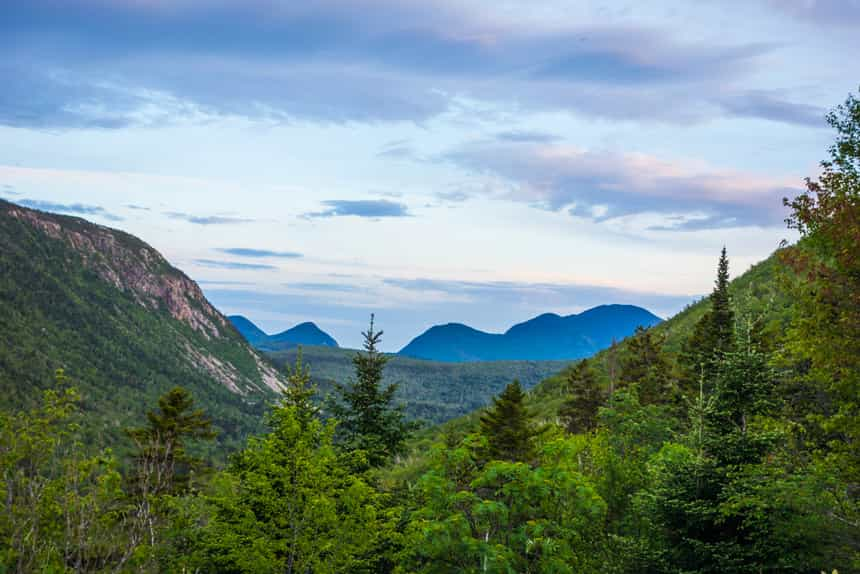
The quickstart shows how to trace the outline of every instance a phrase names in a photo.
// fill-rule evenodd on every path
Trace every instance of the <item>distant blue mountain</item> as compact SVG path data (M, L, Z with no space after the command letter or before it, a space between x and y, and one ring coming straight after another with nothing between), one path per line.
M227 316L230 321L236 329L253 347L257 342L266 340L268 335L247 318L240 315Z
M640 307L628 305L602 305L568 317L547 313L513 326L503 334L486 333L462 324L452 323L432 327L406 345L398 354L411 357L450 362L506 360L571 360L589 356L610 345L613 340L620 340L632 334L638 326L649 327L662 321L659 317Z
M259 349L268 350L278 350L287 349L298 345L338 347L337 341L311 322L302 323L282 332L272 335L268 335L247 318L240 315L234 315L228 317L235 327L251 345Z

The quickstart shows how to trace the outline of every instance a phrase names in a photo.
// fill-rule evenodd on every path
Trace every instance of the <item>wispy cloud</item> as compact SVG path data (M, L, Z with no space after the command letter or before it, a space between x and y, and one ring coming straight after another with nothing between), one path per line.
M586 284L542 283L533 283L509 281L473 281L420 278L387 278L383 280L385 284L409 291L414 291L426 294L436 293L445 295L464 304L485 301L492 301L497 305L525 305L544 310L555 309L574 309L581 310L598 305L613 303L634 304L665 313L667 309L678 309L695 298L691 295L668 295Z
M218 215L204 216L196 215L180 212L165 212L164 214L171 218L185 221L197 225L222 225L250 223L256 220L232 216L224 216Z
M49 212L63 214L89 216L97 216L112 221L123 221L123 218L106 211L103 207L78 203L70 203L70 204L32 199L22 199L15 202L23 206Z
M829 26L850 28L860 25L860 0L764 0L773 8L805 22L812 22Z
M473 142L445 155L445 159L471 172L500 179L505 183L493 197L523 202L546 209L568 211L572 214L600 221L637 214L651 213L681 217L675 219L663 218L662 228L697 229L754 226L782 226L784 215L780 207L782 197L795 195L800 186L797 182L714 168L698 163L666 160L643 154L628 154L580 149L572 146L545 144L503 144L491 142Z
M151 208L144 206L133 204L126 204L125 207L132 210L139 211L151 211Z
M450 110L457 95L537 109L564 110L611 118L685 122L734 111L711 103L709 95L758 69L773 46L760 43L726 44L681 42L670 32L645 27L594 25L546 28L524 22L493 23L484 16L485 8L441 0L424 3L391 0L299 3L273 3L263 0L234 3L182 3L182 8L170 9L160 2L110 2L111 9L100 9L103 0L83 0L58 7L52 0L13 3L0 26L0 49L15 50L15 62L0 66L0 123L19 126L105 128L225 115L236 115L279 121L296 117L325 122L422 121ZM62 54L62 64L46 68L46 45ZM394 146L380 153L392 157L409 153L407 146ZM149 40L159 36L159 50L154 53ZM793 115L777 116L777 121L791 121ZM92 66L93 54L98 54L98 67Z
M735 116L765 119L780 122L820 128L826 126L825 117L827 110L813 105L792 102L785 100L781 94L758 90L760 91L746 91L728 95L717 100L720 105L731 115Z
M407 217L411 215L406 204L385 200L329 200L321 203L327 208L321 211L306 213L303 217L310 218L321 218L351 216L373 219L395 217Z
M206 259L195 259L194 263L200 266L220 269L243 270L273 270L278 269L276 266L264 264L256 264L240 262L218 260Z
M226 254L243 257L262 258L284 258L289 259L300 258L304 255L300 253L287 251L275 251L262 249L246 248L220 248L216 250Z
M510 142L537 143L547 143L559 141L563 138L557 135L538 131L518 130L516 131L506 131L495 134L497 140Z

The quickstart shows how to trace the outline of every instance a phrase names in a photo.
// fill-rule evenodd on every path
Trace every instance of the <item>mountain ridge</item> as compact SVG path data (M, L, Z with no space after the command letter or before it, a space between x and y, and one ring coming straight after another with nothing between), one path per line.
M312 322L302 322L290 328L270 336L244 315L231 315L227 317L244 338L254 347L263 350L281 350L300 345L313 346L339 347L336 340Z
M461 323L449 323L430 327L400 350L398 354L402 356L449 362L487 361L498 360L574 360L588 356L631 334L637 326L650 327L659 323L663 320L644 308L632 305L608 304L588 309L580 313L563 316L553 313L544 313L526 321L513 325L502 333L488 333Z
M93 432L105 432L119 440L124 426L139 422L161 393L177 385L188 387L203 405L209 407L226 441L240 441L243 436L260 428L259 414L263 403L284 388L283 378L267 360L243 340L232 324L208 302L199 286L152 247L133 235L70 216L43 212L0 200L0 307L0 389L4 402L21 408L38 399L39 390L50 387L54 371L60 368L80 388Z

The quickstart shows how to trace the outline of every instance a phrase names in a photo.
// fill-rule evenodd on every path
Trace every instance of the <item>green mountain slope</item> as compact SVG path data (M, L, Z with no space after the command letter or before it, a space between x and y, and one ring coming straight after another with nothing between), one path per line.
M405 412L409 418L438 423L457 417L484 406L513 379L519 379L525 388L531 388L542 380L563 368L568 363L564 361L506 361L457 363L437 362L392 355L384 371L385 384L395 383L399 385L398 399L405 404ZM310 367L312 377L322 395L332 390L334 381L347 382L353 375L352 358L357 351L346 349L319 346L302 348L304 360ZM297 349L267 353L275 364L294 363Z
M141 421L146 410L154 406L159 395L177 384L192 390L199 405L212 415L225 445L237 444L244 435L260 430L264 403L282 384L277 372L243 340L228 320L210 305L197 285L147 244L128 234L76 218L44 213L0 200L0 394L0 400L7 409L30 405L53 380L53 372L61 367L81 390L87 419L87 432L100 436L100 444L117 442L124 427Z

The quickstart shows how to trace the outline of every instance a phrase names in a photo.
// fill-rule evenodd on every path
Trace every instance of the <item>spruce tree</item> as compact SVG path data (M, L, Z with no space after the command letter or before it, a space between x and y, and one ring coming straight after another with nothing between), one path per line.
M582 359L569 373L567 379L567 386L568 396L559 409L559 415L567 432L574 434L588 432L596 427L598 410L604 401L604 395L598 383L590 364L587 359Z
M370 328L364 333L364 352L359 352L352 358L355 369L355 380L349 385L338 384L336 388L340 398L330 405L330 410L339 423L338 430L342 445L348 450L359 450L364 452L370 465L376 467L383 465L404 450L404 444L413 426L405 421L402 406L394 406L394 400L397 386L393 384L382 387L383 371L388 359L378 348L383 332L374 330L374 316L371 315Z
M484 454L488 460L504 460L514 462L524 462L530 460L532 455L532 439L535 434L530 421L530 417L525 404L525 394L518 380L516 380L507 386L498 397L494 397L492 406L480 417L480 429L487 442Z
M710 308L694 327L693 334L684 342L679 359L681 370L681 385L687 395L693 395L700 381L704 379L706 387L710 390L717 374L717 368L721 358L734 348L734 324L735 320L729 290L729 263L725 246L723 247L718 264L717 275L714 288L709 298Z
M629 339L628 352L621 362L621 370L619 378L619 386L624 387L634 384L638 386L640 404L665 404L673 401L675 397L675 390L671 367L665 354L662 349L662 343L651 331L640 326L636 330L634 336Z
M319 414L319 409L312 400L316 392L316 388L311 383L310 369L303 361L302 347L298 347L295 363L292 367L288 365L286 370L287 378L287 386L284 392L283 400L284 404L295 408L297 417L304 427Z
M137 468L135 488L145 494L152 495L181 492L187 488L192 474L203 466L203 461L188 454L186 448L188 440L213 440L216 435L212 428L211 420L199 409L194 409L194 400L190 392L181 387L176 387L159 397L158 410L147 412L148 424L144 427L129 429L125 431L136 445L135 464Z

